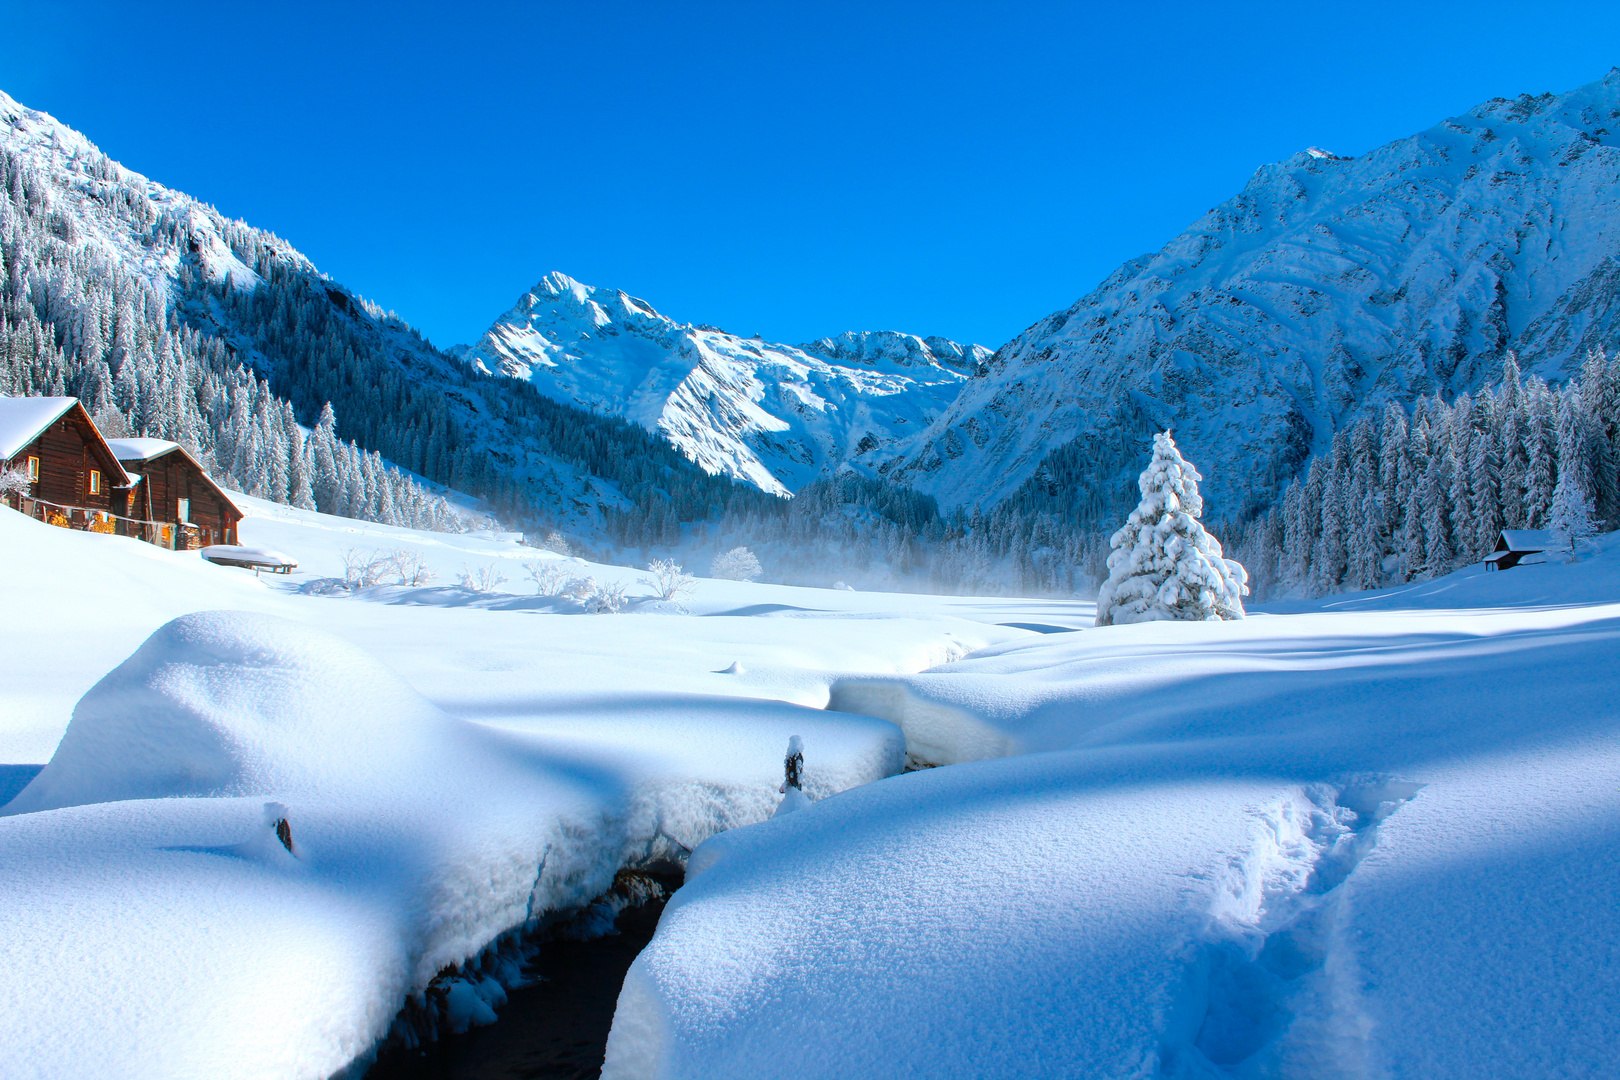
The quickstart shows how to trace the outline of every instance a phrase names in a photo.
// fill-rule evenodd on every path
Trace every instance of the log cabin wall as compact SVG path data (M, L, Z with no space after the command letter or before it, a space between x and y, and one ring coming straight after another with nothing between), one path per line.
M176 547L188 546L187 541L203 546L211 544L231 544L236 542L236 527L241 515L217 495L212 486L182 452L171 450L145 461L125 463L130 470L142 476L142 480L132 494L130 516L160 522L171 526L171 543ZM189 500L189 523L196 528L188 539L180 514L179 502L182 498Z
M104 455L100 441L91 429L88 417L75 415L82 412L77 406L53 423L12 460L18 468L25 468L29 457L39 458L39 477L31 486L30 498L71 507L79 507L116 514L124 513L124 491L114 486L123 482L123 474ZM92 471L99 474L99 492L90 491Z

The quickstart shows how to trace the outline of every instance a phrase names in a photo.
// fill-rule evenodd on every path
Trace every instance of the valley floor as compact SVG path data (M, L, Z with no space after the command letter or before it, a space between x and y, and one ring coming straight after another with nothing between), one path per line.
M370 1054L408 999L442 1031L487 1021L518 979L516 931L589 904L625 865L685 861L688 875L621 991L605 1077L839 1076L1510 1077L1617 1075L1620 949L1611 893L1620 868L1620 729L1612 661L1620 652L1620 547L1610 541L1574 564L1551 561L1260 613L1240 622L1091 629L1090 604L872 594L702 580L679 607L649 600L638 570L573 562L499 537L413 533L247 501L243 542L292 554L298 574L260 577L123 539L56 530L0 510L8 640L0 656L0 801L0 884L0 1076L329 1076ZM627 610L601 616L523 587L532 561L627 588ZM338 584L349 551L416 551L438 581L351 591ZM772 819L788 736L803 738L810 806ZM490 566L494 592L446 584Z

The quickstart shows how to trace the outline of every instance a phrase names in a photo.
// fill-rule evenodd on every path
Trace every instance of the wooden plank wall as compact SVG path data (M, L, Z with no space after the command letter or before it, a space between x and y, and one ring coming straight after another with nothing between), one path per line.
M224 505L196 468L179 451L172 451L143 463L129 463L129 468L144 477L132 501L139 505L128 515L171 524L180 525L178 499L190 498L190 522L197 527L196 542L202 544L237 543L236 526L240 516Z
M118 479L92 451L91 443L71 413L53 424L14 459L19 466L24 466L29 456L40 458L40 476L32 488L32 497L50 502L116 513L123 513L123 493L112 486ZM93 469L102 473L101 491L97 494L89 494L89 473Z

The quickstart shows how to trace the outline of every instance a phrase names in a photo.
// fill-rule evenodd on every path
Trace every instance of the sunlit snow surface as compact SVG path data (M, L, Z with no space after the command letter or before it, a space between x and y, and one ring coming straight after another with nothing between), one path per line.
M908 775L839 795L785 818L721 835L702 846L621 996L604 1076L719 1078L787 1074L805 1077L1521 1077L1614 1075L1620 1056L1620 941L1613 887L1620 873L1620 737L1612 667L1620 651L1620 546L1610 539L1602 553L1573 566L1554 560L1489 575L1475 569L1402 590L1315 602L1314 611L1213 624L1151 624L1012 642L925 674L839 682L832 705L885 715L904 727L913 755L966 763Z
M680 610L588 616L525 588L524 563L559 559L500 536L424 534L269 506L244 497L243 543L288 552L299 572L262 576L122 538L58 530L0 509L0 548L6 555L6 650L0 650L0 777L7 795L50 760L0 819L0 1077L325 1077L368 1052L410 993L534 914L580 904L605 890L622 864L679 856L719 830L767 819L777 807L783 749L795 734L806 746L805 790L815 799L899 771L904 741L888 721L823 711L829 683L851 672L913 672L1031 632L1008 627L1008 605L703 581ZM428 586L320 596L351 550L416 550L440 580ZM577 563L569 567L646 597L638 570ZM510 580L489 594L454 585L458 574L490 566ZM266 803L284 805L297 857L287 854L266 821ZM1084 605L1066 605L1070 623L1086 621Z
M1620 549L1613 540L1572 566L1558 559L1304 605L1231 623L1048 632L1090 625L1089 604L868 594L704 581L679 611L640 600L624 615L589 615L526 588L525 562L562 559L501 537L418 534L246 502L243 541L296 557L298 573L264 577L120 538L56 530L0 511L0 546L7 555L7 645L0 662L0 784L56 759L0 818L0 1076L328 1076L370 1049L410 992L536 912L586 901L625 863L692 850L689 878L626 983L608 1055L607 1076L1075 1076L1519 1077L1611 1075L1620 1056L1620 936L1611 913L1620 852L1620 761L1611 670L1620 645ZM402 547L421 553L437 583L331 594L346 551ZM772 820L788 736L803 737L810 805ZM638 570L569 562L570 570L647 595ZM487 566L509 579L489 594L453 583ZM289 820L296 858L277 841L266 804ZM896 777L903 749L932 769Z

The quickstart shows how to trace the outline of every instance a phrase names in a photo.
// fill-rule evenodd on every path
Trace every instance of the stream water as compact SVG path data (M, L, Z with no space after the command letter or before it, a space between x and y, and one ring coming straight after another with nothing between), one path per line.
M540 977L536 984L512 991L495 1024L446 1037L419 1050L387 1049L365 1075L366 1080L594 1080L599 1076L619 991L631 963L653 936L667 897L621 911L615 923L618 933L586 941L562 940L543 942L534 966ZM677 876L660 880L671 893L681 883Z

